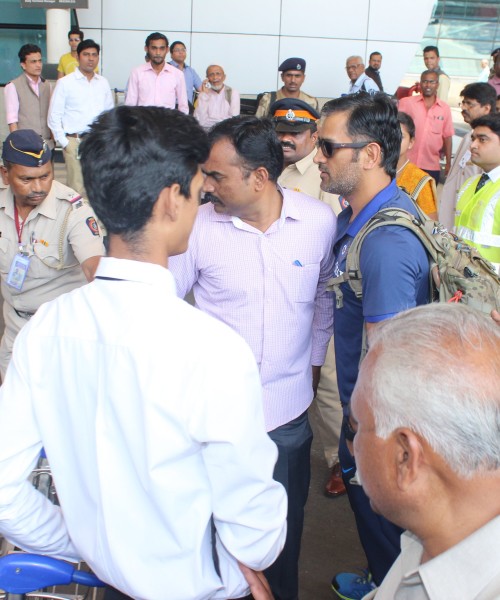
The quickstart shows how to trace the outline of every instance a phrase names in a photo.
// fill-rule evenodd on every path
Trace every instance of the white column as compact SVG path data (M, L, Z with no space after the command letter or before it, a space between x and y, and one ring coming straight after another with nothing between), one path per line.
M58 63L60 56L65 53L69 52L68 39L67 35L71 25L71 20L70 9L58 9L52 8L46 10L47 42L47 63Z

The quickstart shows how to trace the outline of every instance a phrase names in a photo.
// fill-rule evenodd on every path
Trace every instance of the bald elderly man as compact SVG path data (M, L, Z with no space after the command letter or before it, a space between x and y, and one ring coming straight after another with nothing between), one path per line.
M194 115L202 127L207 130L217 123L229 117L240 115L240 97L238 92L229 86L225 85L226 75L223 68L218 65L211 65L207 68L206 75L207 77L202 86L201 91L198 97Z

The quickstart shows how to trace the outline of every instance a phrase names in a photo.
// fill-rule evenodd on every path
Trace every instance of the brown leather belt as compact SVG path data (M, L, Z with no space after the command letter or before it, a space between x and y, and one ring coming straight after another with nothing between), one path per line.
M66 137L77 138L78 140L81 136L81 134L79 133L65 133Z

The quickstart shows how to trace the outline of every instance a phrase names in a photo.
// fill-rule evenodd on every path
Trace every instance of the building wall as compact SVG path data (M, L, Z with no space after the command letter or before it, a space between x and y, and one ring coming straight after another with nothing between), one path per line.
M151 31L166 33L169 41L180 40L187 45L189 62L202 77L208 64L221 64L226 71L228 83L243 94L252 94L275 89L281 85L277 68L283 59L293 56L303 57L307 60L306 80L302 90L319 97L336 97L348 89L348 80L345 70L345 60L348 55L358 54L367 59L371 51L377 50L383 54L382 76L386 92L395 91L419 48L433 8L434 0L349 0L311 0L307 3L297 0L254 0L248 3L237 0L89 0L89 10L78 10L79 23L87 38L92 37L102 44L101 71L113 87L124 89L131 68L144 61L144 40Z

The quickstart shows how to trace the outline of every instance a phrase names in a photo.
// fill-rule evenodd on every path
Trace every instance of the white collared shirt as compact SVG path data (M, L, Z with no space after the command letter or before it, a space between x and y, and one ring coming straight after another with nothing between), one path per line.
M286 493L272 477L278 449L265 433L259 377L254 358L246 343L227 326L176 298L174 279L167 269L148 263L102 258L94 282L42 306L16 339L13 357L0 393L0 532L25 550L70 558L83 558L100 578L134 598L152 600L184 600L239 597L249 592L236 560L260 571L273 563L282 548L286 533ZM49 503L26 481L43 444L47 453L62 509ZM215 521L221 580L214 569L211 539L211 515Z
M498 600L500 596L500 515L445 552L422 564L423 547L419 539L408 531L403 533L401 539L401 554L389 571L380 587L366 596L364 600L442 600Z
M86 131L95 118L104 111L114 107L114 102L108 81L100 75L94 74L90 80L77 68L74 72L58 80L52 96L48 114L48 124L53 133L55 140L64 148L69 143L66 134L82 133Z

